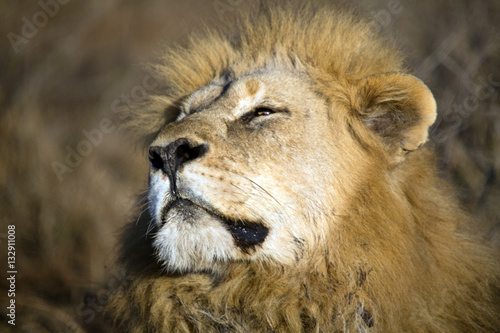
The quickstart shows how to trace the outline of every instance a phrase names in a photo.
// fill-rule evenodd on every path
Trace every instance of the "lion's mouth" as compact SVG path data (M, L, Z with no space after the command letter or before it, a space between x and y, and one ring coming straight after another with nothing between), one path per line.
M197 215L192 213L196 209L200 209L213 218L219 221L231 234L237 246L246 252L250 249L262 243L263 243L269 232L269 229L258 222L248 221L241 219L237 220L225 217L214 209L202 207L189 200L181 198L178 198L165 206L162 212L161 220L163 224L165 223L167 214L174 209L185 217L188 222L185 223L197 223L193 218Z

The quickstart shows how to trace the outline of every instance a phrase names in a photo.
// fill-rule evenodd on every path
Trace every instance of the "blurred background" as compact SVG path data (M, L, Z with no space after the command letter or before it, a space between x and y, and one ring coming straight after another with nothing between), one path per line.
M112 330L102 311L111 293L130 281L114 264L117 247L116 240L122 226L133 220L135 211L143 209L135 200L146 189L148 165L146 155L132 138L123 136L117 128L117 120L128 104L140 99L157 82L141 65L157 58L168 45L185 40L188 33L202 28L204 24L231 27L228 22L248 5L242 0L179 1L167 0L143 0L74 1L66 0L16 1L0 0L0 259L2 270L0 282L0 332L104 332ZM500 2L495 0L477 2L462 0L359 0L350 2L364 15L377 22L379 29L397 42L408 56L408 65L434 92L438 105L439 117L431 132L430 145L436 149L444 176L456 184L458 194L467 209L479 219L472 227L498 248L500 244L500 36ZM9 225L15 225L15 298L9 297L7 245ZM12 298L16 301L15 326L8 325L9 303Z

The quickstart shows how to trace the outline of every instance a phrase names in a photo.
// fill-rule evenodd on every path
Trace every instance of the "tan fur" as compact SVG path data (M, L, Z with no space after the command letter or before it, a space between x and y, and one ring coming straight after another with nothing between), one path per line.
M168 180L158 169L150 172L149 214L130 226L123 240L122 260L135 279L129 287L116 293L108 309L121 330L136 332L154 331L171 332L484 332L499 330L497 299L498 274L494 255L467 230L468 217L459 209L446 184L436 175L432 154L425 148L418 149L427 139L427 130L435 118L435 101L423 82L406 73L398 53L372 32L369 25L347 12L302 5L266 8L244 21L235 32L212 32L193 38L187 47L172 50L158 68L165 80L165 88L134 113L131 124L139 134L156 136L151 147L165 147L181 137L198 144L210 145L204 156L185 164L177 175L180 197L194 201L198 207L185 215L174 215L164 225L159 217L165 204L171 200ZM243 252L217 218L258 221L270 230L265 242ZM263 105L277 112L245 123L245 114ZM174 107L181 111L177 121L167 125L167 115ZM147 233L150 218L156 234Z

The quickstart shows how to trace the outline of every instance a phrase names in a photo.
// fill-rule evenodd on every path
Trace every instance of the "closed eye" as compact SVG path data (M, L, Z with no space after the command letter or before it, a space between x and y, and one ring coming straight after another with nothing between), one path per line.
M241 119L246 122L248 122L255 118L260 117L266 117L278 112L278 111L265 107L258 107L247 113L243 115Z
M267 108L258 108L253 111L255 117L268 116L274 113L275 113L275 111L271 109Z

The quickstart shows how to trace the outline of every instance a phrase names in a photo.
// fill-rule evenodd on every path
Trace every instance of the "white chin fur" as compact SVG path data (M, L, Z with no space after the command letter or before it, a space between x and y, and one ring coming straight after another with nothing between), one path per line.
M228 261L234 259L237 250L231 235L220 222L208 217L198 220L194 223L180 220L173 216L169 216L166 222L157 233L153 245L156 250L157 257L167 270L184 272L189 271L194 271L215 270L216 266Z

